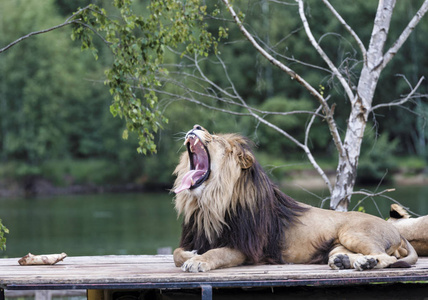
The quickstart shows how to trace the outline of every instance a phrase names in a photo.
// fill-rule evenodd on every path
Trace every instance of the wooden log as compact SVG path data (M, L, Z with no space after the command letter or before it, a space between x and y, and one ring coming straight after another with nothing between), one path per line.
M38 255L34 255L30 253L29 253L17 261L21 265L52 265L65 259L68 256L64 253L58 254Z

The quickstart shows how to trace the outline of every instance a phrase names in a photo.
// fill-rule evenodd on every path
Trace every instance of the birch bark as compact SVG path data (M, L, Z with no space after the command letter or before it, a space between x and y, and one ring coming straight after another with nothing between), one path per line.
M362 70L355 95L351 102L351 112L348 121L347 128L344 140L344 146L345 150L343 154L339 156L338 168L336 172L337 176L330 202L330 208L339 211L346 211L352 195L357 173L357 169L360 152L365 129L367 124L368 115L371 109L373 98L379 78L381 72L383 68L383 50L388 33L393 10L396 0L380 0L374 22L374 25L369 46L367 52L367 57Z

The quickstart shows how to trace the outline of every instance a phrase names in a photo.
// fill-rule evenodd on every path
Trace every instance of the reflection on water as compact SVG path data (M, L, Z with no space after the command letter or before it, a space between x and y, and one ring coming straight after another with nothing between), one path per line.
M179 241L181 224L177 219L170 194L106 194L102 195L85 195L61 196L27 199L0 199L0 217L11 232L7 236L7 250L0 253L0 257L20 257L30 252L36 254L66 252L69 256L88 255L134 254L155 254L158 248L169 247L175 248ZM428 187L406 187L387 194L419 214L428 214L428 205L427 201ZM368 213L379 215L378 211L382 212L382 217L387 217L391 201L377 196L375 204L369 197L361 204ZM300 201L316 206L320 206L320 197L326 197L326 191L317 191L313 194L296 189L286 191L289 195ZM351 208L358 203L362 196L353 196ZM323 206L328 208L328 202Z
M62 196L45 198L0 200L0 217L11 232L7 236L7 249L0 256L15 257L22 256L29 252L36 254L66 252L69 256L84 255L134 254L155 254L157 248L166 247L176 247L179 241L180 229L180 222L177 218L172 202L172 195L166 194L113 194L109 195Z

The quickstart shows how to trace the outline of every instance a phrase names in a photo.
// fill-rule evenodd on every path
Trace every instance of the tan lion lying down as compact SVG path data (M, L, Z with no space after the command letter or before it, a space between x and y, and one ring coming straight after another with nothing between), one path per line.
M428 256L428 216L424 216L416 218L411 218L410 216L404 208L397 204L392 204L390 212L390 219L387 221L390 222L397 228L403 237L407 239L415 249L418 255L423 256Z
M285 195L273 184L254 157L250 140L235 134L212 135L198 124L186 134L185 141L188 150L183 154L175 171L177 177L174 185L176 210L184 216L180 247L174 251L174 262L185 271L198 272L244 264L270 263L274 264L291 263L327 263L333 269L347 269L354 268L358 270L391 267L408 267L417 262L417 254L411 245L400 234L394 226L377 217L357 212L339 212L321 209L300 203Z

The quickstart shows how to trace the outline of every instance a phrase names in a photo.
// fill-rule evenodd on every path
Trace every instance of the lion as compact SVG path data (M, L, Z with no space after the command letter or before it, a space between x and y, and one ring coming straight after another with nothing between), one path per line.
M338 212L317 208L298 202L280 191L269 178L255 158L250 140L237 134L225 134L213 135L201 126L195 125L185 136L187 151L182 154L179 163L174 172L176 178L173 189L176 194L174 199L177 212L183 216L182 232L179 248L174 250L173 257L176 266L187 272L201 272L246 264L277 264L292 263L299 264L326 263L333 269L351 269L362 270L391 267L409 267L417 261L418 257L415 251L406 239L402 238L396 228L382 219L371 215L357 212Z
M416 251L419 256L428 256L428 216L423 216L416 218L411 218L405 209L401 206L397 204L392 204L390 211L390 217L388 220L388 222L392 223L399 231L402 236L409 241Z

